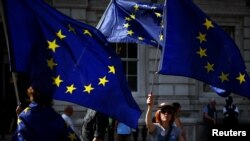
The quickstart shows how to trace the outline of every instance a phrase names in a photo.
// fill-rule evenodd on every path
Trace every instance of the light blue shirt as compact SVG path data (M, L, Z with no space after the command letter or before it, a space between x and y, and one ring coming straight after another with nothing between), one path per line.
M120 122L119 122L117 126L117 134L124 134L122 135L126 134L130 134L131 132L131 128L125 124Z

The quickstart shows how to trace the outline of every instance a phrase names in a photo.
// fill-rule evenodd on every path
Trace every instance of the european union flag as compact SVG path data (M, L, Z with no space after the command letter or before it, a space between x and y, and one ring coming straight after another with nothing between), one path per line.
M235 43L228 34L224 31L192 2L191 0L167 0L165 9L166 11L166 17L164 17L165 35L167 35L164 44L160 68L160 73L163 74L184 76L194 78L207 83L211 85L242 96L250 97L250 80L246 70L245 65L239 50Z
M163 45L162 22L163 5L157 4L137 2L134 2L126 0L111 0L111 1L97 27L100 31L104 34L108 41L112 42L135 43L144 44L148 44L156 47L160 47Z
M20 72L24 72L30 75L32 83L40 86L42 91L53 95L55 99L71 102L90 108L105 114L125 123L133 127L137 127L138 121L141 114L139 107L133 98L125 77L120 59L108 44L102 33L93 27L70 18L64 15L48 5L42 0L5 0L5 10L9 35L10 46L12 51L13 71Z
M74 131L68 126L59 113L58 113L50 106L39 106L36 102L32 102L23 112L19 114L17 121L17 129L15 134L12 140L15 141L25 141L23 140L32 141L56 141L60 140L61 141L80 141L80 140Z

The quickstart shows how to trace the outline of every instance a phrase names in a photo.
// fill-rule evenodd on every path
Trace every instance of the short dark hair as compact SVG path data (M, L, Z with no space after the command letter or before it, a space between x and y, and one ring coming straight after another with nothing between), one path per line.
M181 107L180 103L176 102L174 102L172 103L175 113L179 107L180 109Z
M40 93L37 89L35 89L32 87L34 90L34 95L33 93L34 100L35 102L41 105L52 106L53 104L53 100L52 95Z

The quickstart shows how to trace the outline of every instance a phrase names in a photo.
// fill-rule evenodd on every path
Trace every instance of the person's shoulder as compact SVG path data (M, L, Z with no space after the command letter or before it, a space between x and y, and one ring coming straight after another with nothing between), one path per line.
M33 115L32 112L33 111L35 110L34 107L29 106L25 108L24 108L22 112L17 116L20 118L27 118Z
M208 105L205 105L203 108L203 112L206 112L208 109Z
M158 123L152 123L154 124L156 128L161 128L161 125Z
M181 128L182 126L182 125L181 121L179 117L176 117L175 119L175 123L177 127Z
M172 126L172 132L174 132L178 134L180 134L181 130L181 128L174 126Z
M239 107L235 104L233 104L233 107L237 108Z
M179 130L181 129L176 126L172 126L173 130Z

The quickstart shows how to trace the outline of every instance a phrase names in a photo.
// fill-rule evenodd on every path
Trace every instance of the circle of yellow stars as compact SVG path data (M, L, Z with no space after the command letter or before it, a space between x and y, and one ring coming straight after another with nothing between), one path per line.
M196 53L198 54L200 58L203 58L208 56L207 53L207 49L203 47L199 47L199 49ZM221 72L220 76L217 77L220 79L221 83L223 83L227 81L229 81L229 77L230 73L222 72ZM206 34L201 32L199 32L197 37L195 38L198 39L200 44L207 42ZM214 28L213 22L207 18L206 18L204 23L203 24L205 27L207 31ZM215 67L215 66L216 65L211 62L207 62L207 64L203 67L206 69L207 73L213 72ZM241 84L247 81L245 79L245 74L240 72L238 76L238 77L234 78L239 81L239 84Z
M129 22L135 20L137 19L135 18L137 18L135 13L139 10L140 10L140 4L139 6L136 2L136 4L134 4L133 9L134 9L134 13L130 13L130 15L127 15L125 18L125 23L123 24L123 28L126 28L127 30L127 35L132 36L135 34L135 33L136 32L129 28L132 26ZM144 41L147 39L141 35L140 35L135 38L140 41ZM154 15L158 18L162 18L162 14L158 12L154 12ZM164 37L162 33L160 33L159 36L159 41L163 41L164 39ZM150 8L153 10L157 9L157 7L153 6ZM156 41L151 39L150 41L156 43Z
M61 47L60 46L57 42L57 39L54 39L50 41L49 40L47 41L48 45L48 49L52 51L54 53L56 53L56 50ZM52 84L56 86L56 87L60 87L63 82L64 82L60 75L58 75L52 78ZM47 61L47 65L50 69L52 71L54 70L57 65L58 67L58 65L54 59L55 58L49 58ZM91 83L90 84L84 85L83 86L83 92L88 93L86 94L91 94L91 92L95 89ZM98 85L105 87L106 85L109 81L107 77L108 76L104 76L97 79L99 79ZM76 84L70 84L66 86L66 90L65 93L73 94L73 92L77 89L75 85ZM63 33L61 29L59 31L55 33L57 38L60 40L63 40L67 38L68 37L64 34ZM108 73L115 74L115 67L112 65L108 66L107 67ZM75 29L72 25L68 24L68 32L73 32L71 33L76 34L76 30ZM87 36L92 37L92 36L91 32L87 29L83 29L82 32L83 34ZM129 27L129 25L128 23L123 26L125 27ZM134 19L135 17L135 15L131 15L131 18ZM132 32L131 34L133 34ZM110 57L109 58L110 60Z

